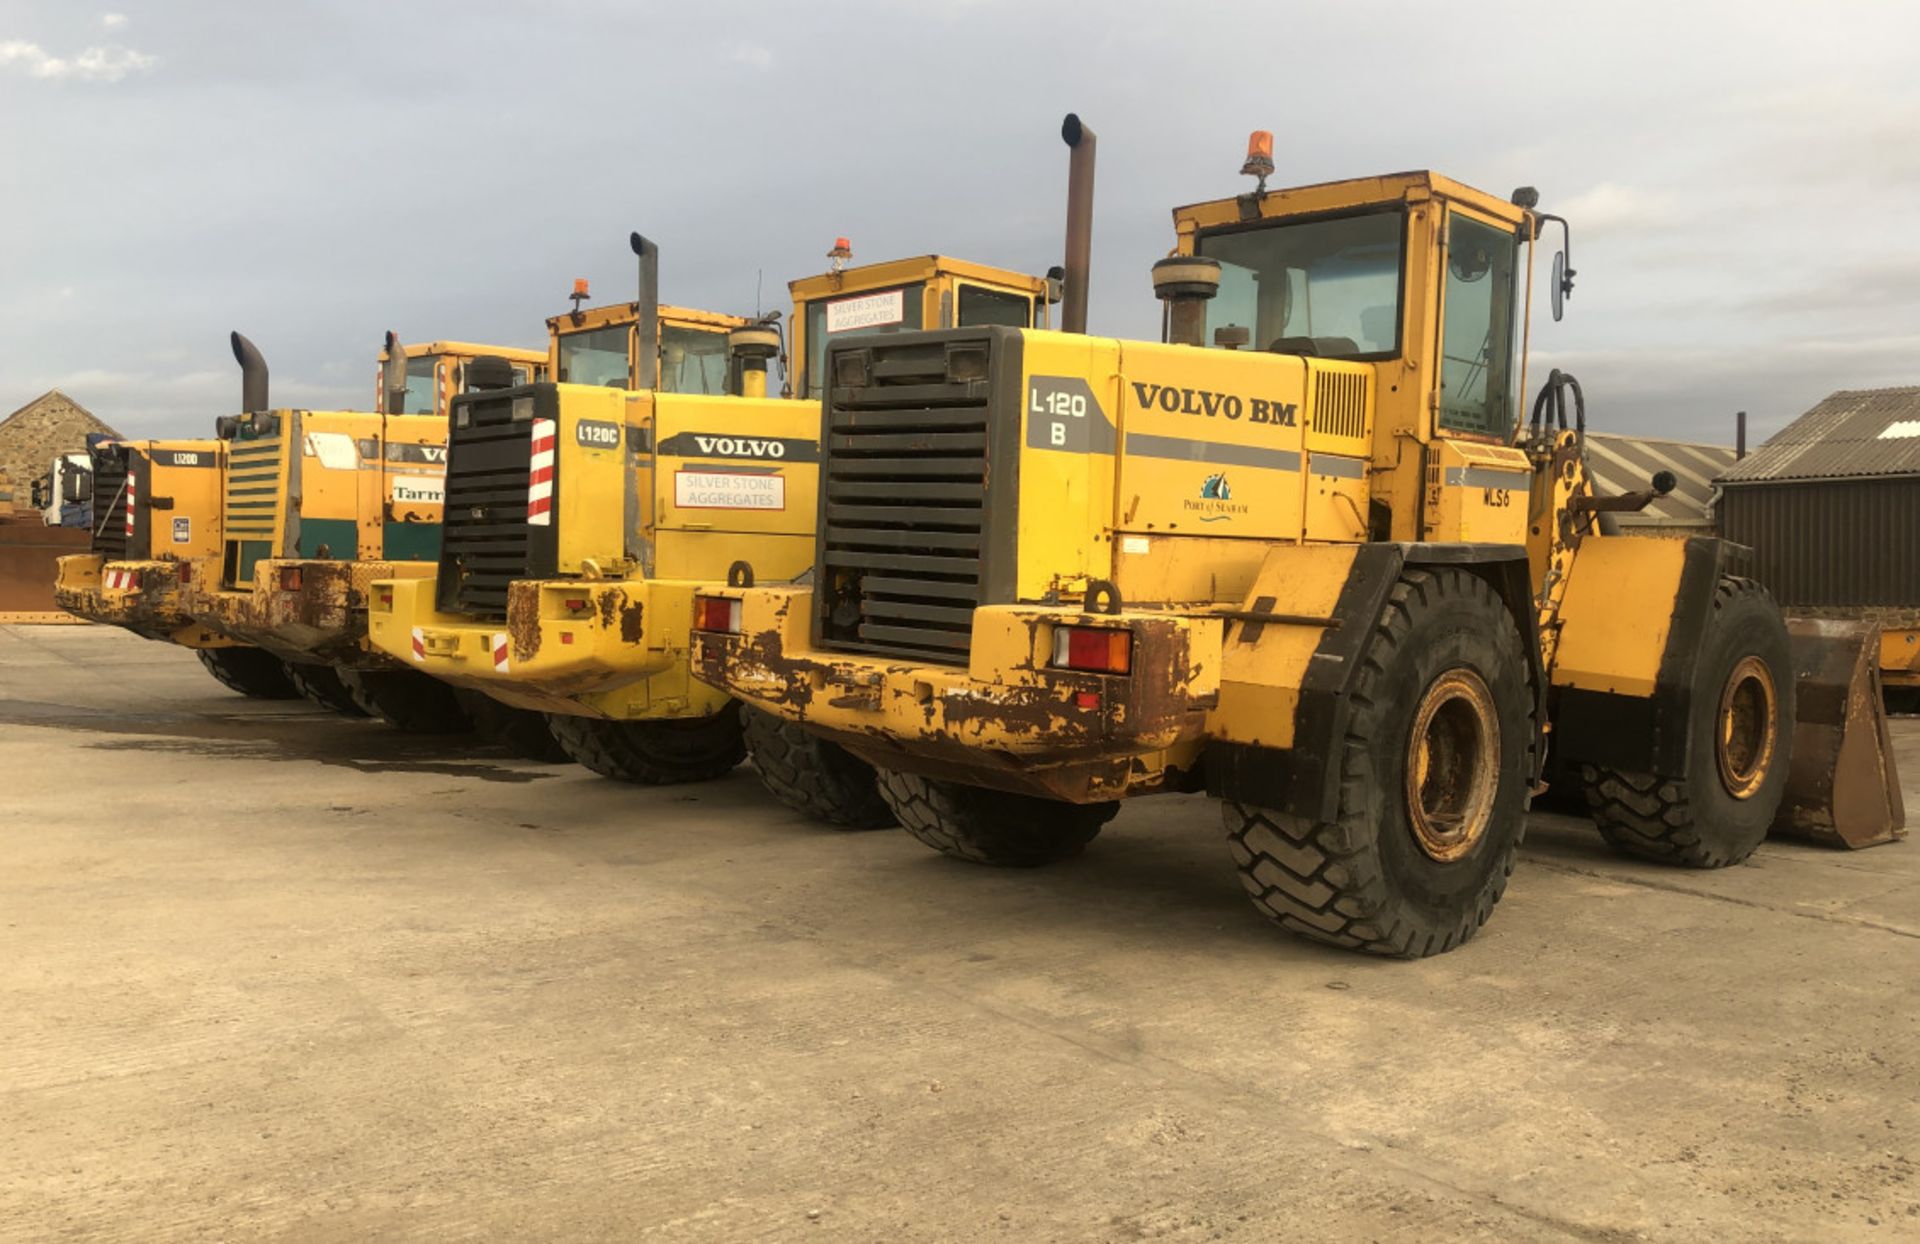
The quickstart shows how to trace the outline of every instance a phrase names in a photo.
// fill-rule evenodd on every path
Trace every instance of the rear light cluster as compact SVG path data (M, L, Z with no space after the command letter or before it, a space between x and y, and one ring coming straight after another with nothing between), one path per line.
M1053 630L1053 648L1051 664L1057 668L1113 674L1130 673L1132 633L1127 629L1060 626Z
M708 596L695 596L695 630L733 634L739 633L741 628L741 603L738 599Z
M303 581L303 573L301 568L293 567L291 568L282 568L280 572L280 584L281 590L289 592L296 592L301 589Z

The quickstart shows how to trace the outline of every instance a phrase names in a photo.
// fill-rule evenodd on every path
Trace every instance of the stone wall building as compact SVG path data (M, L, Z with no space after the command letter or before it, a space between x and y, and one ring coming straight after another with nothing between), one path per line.
M51 390L21 407L0 422L0 492L11 492L20 505L26 504L32 481L45 474L57 454L84 451L88 433L119 434L59 390Z

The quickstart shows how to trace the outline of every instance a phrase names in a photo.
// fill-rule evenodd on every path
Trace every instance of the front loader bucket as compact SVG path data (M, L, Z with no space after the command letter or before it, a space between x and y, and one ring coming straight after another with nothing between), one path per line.
M1772 832L1806 838L1823 845L1856 849L1905 837L1904 807L1879 685L1879 628L1876 624L1811 618L1789 618L1788 625L1796 683L1797 717L1787 789Z

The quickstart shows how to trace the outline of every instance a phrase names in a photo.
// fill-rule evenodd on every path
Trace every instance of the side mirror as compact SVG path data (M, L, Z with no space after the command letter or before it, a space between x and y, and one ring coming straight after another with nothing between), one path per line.
M1550 293L1552 318L1556 322L1562 321L1564 312L1564 298L1570 284L1567 278L1565 251L1555 252L1552 268L1551 287Z
M70 470L62 476L62 501L66 504L84 503L91 499L92 485L92 476L90 471Z
M33 509L44 510L49 506L49 481L44 478L37 478L30 483L30 503Z

